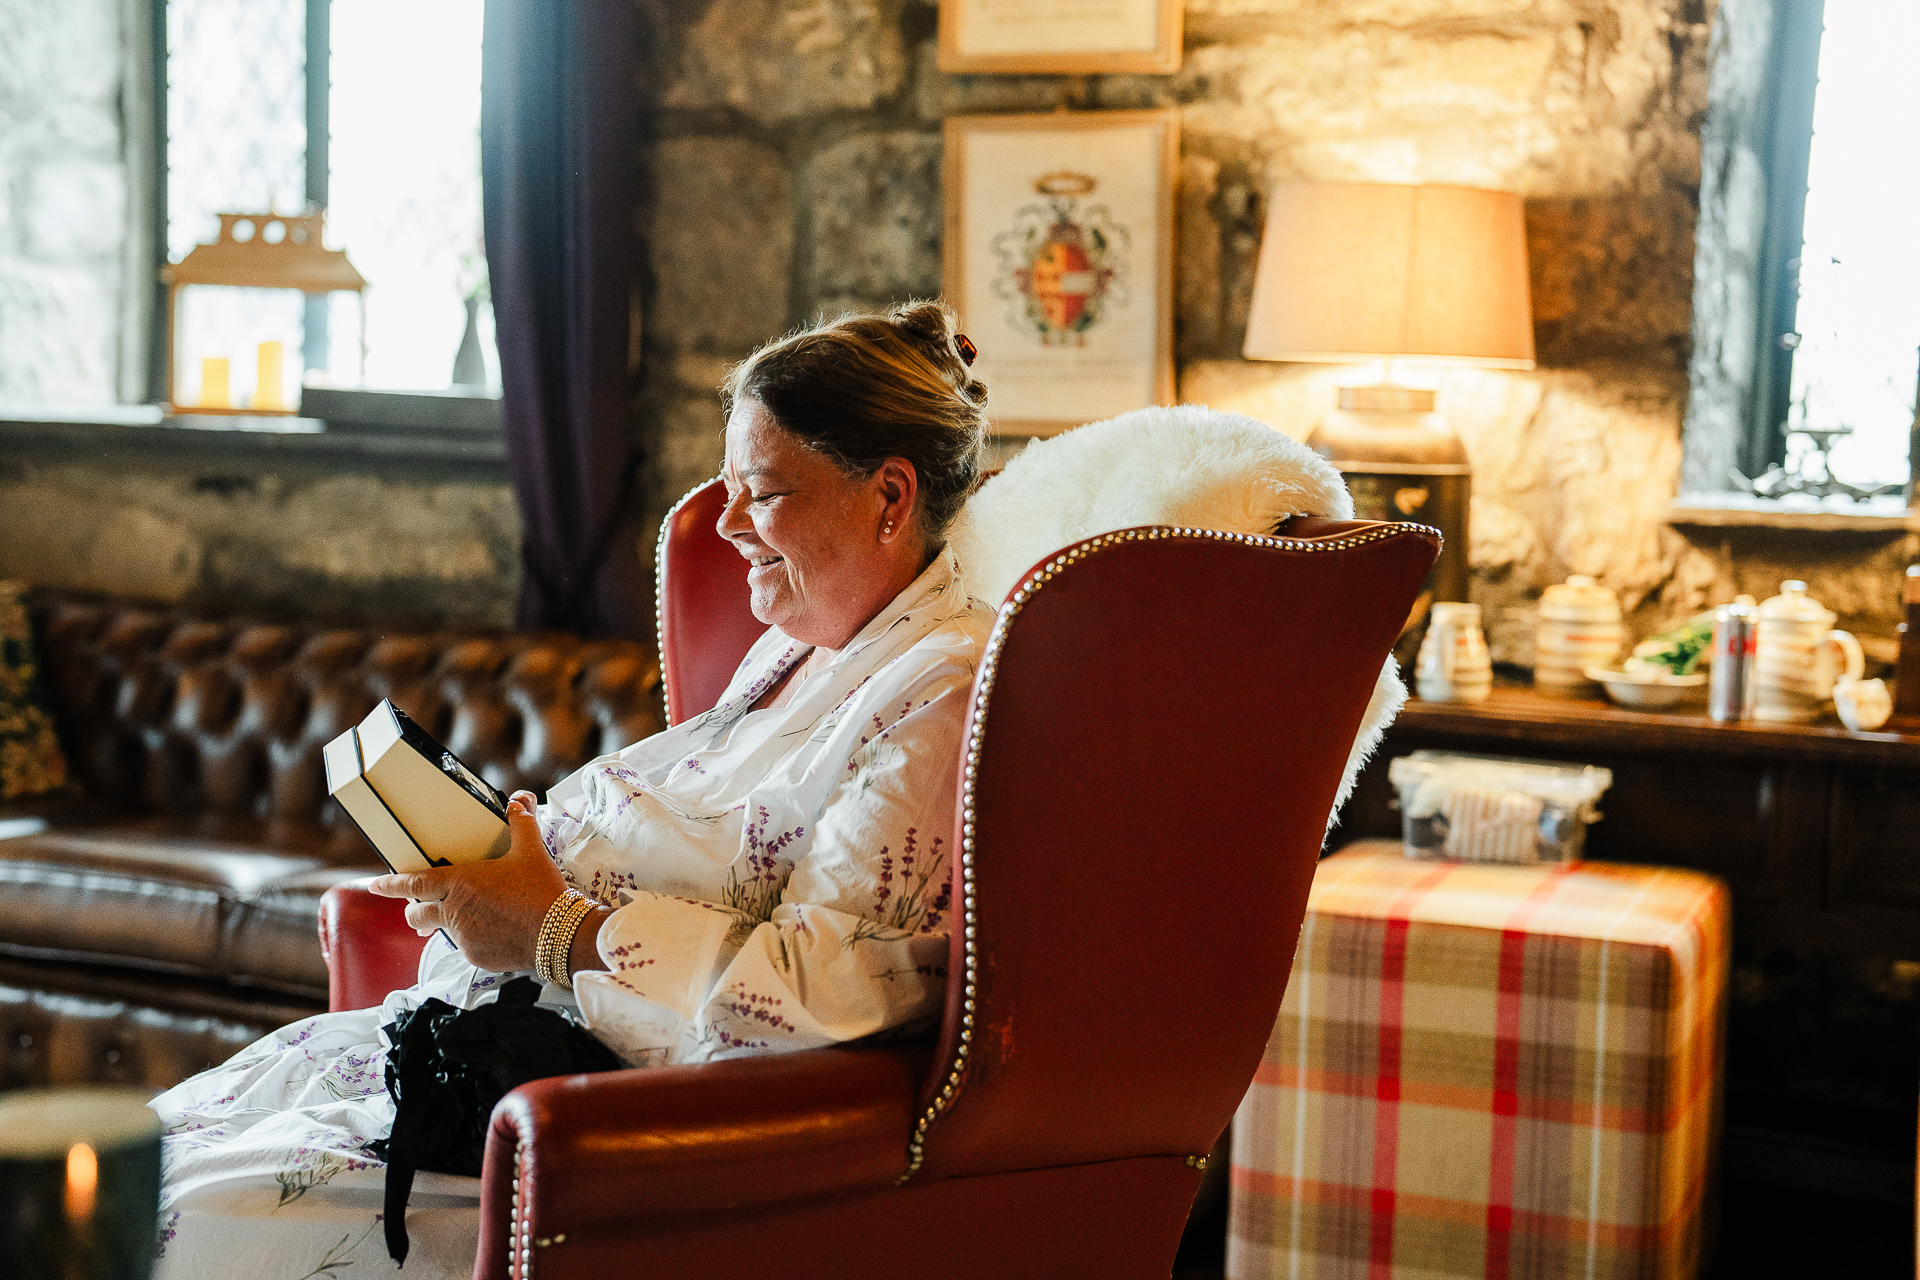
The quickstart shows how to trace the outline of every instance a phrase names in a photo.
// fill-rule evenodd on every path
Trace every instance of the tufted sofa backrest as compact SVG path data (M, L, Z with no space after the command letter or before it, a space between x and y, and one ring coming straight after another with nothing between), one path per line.
M90 797L158 811L221 814L333 826L340 817L326 790L321 751L326 742L361 719L382 698L390 698L495 785L541 792L593 756L619 749L662 728L657 658L649 647L630 641L585 641L562 633L446 632L412 634L203 617L165 605L37 589L30 604L69 762Z

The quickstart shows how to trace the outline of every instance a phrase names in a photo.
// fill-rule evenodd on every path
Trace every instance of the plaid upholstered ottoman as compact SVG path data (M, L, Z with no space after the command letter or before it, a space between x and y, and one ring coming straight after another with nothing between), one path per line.
M1287 994L1263 1063L1233 1125L1228 1278L1270 1277L1688 1277L1700 1261L1702 1204L1715 1141L1729 920L1726 888L1696 872L1596 863L1527 867L1409 861L1396 842L1364 842L1325 860L1317 872Z

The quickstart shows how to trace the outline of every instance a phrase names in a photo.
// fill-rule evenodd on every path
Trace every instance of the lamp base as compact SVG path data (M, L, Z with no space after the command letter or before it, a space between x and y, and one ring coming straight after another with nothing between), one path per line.
M1471 470L1463 443L1434 407L1437 394L1431 390L1392 386L1340 387L1339 408L1328 414L1306 441L1342 473L1353 499L1357 519L1418 522L1440 529L1444 544L1394 652L1405 666L1417 644L1428 607L1435 600L1468 601L1468 520L1471 492Z

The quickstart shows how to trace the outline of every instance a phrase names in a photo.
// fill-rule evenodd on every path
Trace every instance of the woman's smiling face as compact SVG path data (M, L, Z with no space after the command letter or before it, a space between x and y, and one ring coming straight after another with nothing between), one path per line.
M786 430L756 401L743 399L735 405L727 425L724 479L729 499L716 527L752 565L748 575L753 616L803 642L831 649L840 648L903 587L895 530L882 531L894 506L885 490L886 468L865 480L850 479L832 462Z

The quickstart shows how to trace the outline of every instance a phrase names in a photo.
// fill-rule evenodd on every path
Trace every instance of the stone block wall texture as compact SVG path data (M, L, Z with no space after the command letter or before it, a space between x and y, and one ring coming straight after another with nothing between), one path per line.
M1715 94L1736 100L1753 93L1771 0L1187 0L1185 65L1173 76L947 76L935 67L936 7L921 0L713 0L652 7L641 76L653 95L641 225L651 229L641 430L654 459L651 515L719 465L721 417L712 386L757 340L848 305L878 305L938 290L940 119L956 113L1178 107L1183 128L1177 211L1176 337L1180 395L1305 434L1361 370L1245 362L1240 356L1268 189L1292 181L1432 182L1497 187L1525 195L1539 359L1534 373L1400 369L1435 386L1475 465L1472 523L1473 592L1488 618L1496 659L1527 663L1540 590L1572 573L1592 573L1619 593L1635 634L1649 634L1742 590L1770 596L1783 576L1800 576L1860 634L1892 637L1898 570L1920 550L1917 540L1671 528L1662 518L1681 474L1690 359L1740 372L1742 327L1750 312L1752 139L1708 126L1710 61L1719 56ZM1694 277L1705 137L1711 158L1709 346L1695 349ZM1719 466L1717 443L1691 465Z
M247 611L278 617L311 617L416 627L512 624L521 527L509 487L498 480L404 479L355 471L228 465L117 452L111 471L92 459L55 456L0 458L0 577L183 603L217 613Z
M124 322L143 308L132 305L128 245L134 195L126 156L122 93L127 74L124 0L0 0L0 200L0 404L114 404L119 395L124 342L141 340L142 327Z
M674 498L717 471L722 453L718 382L758 342L822 315L938 293L940 287L941 121L947 114L1177 107L1184 131L1177 197L1176 340L1180 394L1304 435L1361 370L1247 362L1239 357L1268 190L1288 181L1448 182L1509 188L1526 196L1540 367L1533 373L1401 369L1433 381L1476 466L1472 530L1474 581L1499 659L1526 663L1539 591L1573 572L1593 573L1619 592L1635 633L1651 633L1739 590L1771 595L1782 576L1800 576L1882 653L1894 631L1898 569L1920 551L1916 538L1677 530L1662 520L1687 454L1694 475L1719 467L1730 386L1744 367L1755 144L1738 130L1710 128L1709 64L1717 102L1762 92L1751 57L1772 0L1188 0L1184 68L1171 76L945 75L935 65L936 6L924 0L638 0L643 35L635 70L647 99L634 162L641 192L633 226L644 248L634 433L647 458L641 526L651 530ZM129 189L113 96L126 73L120 0L0 0L0 378L0 399L112 399L115 312L125 310L111 228ZM185 571L150 566L156 593L234 590L251 599L277 597L283 566L318 609L402 608L412 598L290 535L248 575L235 544L267 533L242 497L223 507L186 479L127 480L114 463L66 462L55 481L0 485L0 520L63 492L73 516L92 520L107 496L192 533ZM474 618L492 617L514 593L510 504L497 484L461 499L418 582L456 583ZM410 482L341 479L357 492L388 483L407 500L365 502L366 529L415 539L418 512L441 510ZM463 577L465 530L478 521L500 582ZM318 481L288 477L276 503L319 502ZM103 560L60 570L117 584L132 570ZM1695 312L1696 235L1708 285ZM1689 360L1702 393L1688 409ZM460 607L430 592L429 612ZM651 535L632 551L651 561Z

